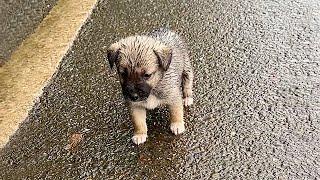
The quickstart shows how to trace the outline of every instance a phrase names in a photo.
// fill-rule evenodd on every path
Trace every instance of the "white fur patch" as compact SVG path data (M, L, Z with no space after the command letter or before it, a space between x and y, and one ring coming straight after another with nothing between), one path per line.
M133 136L132 139L133 142L138 145L144 143L145 142L147 138L147 134L137 134Z
M141 106L147 109L153 109L157 107L163 103L162 100L158 99L156 96L152 95L150 95L146 101L135 103L133 104Z
M185 98L184 99L184 106L191 106L193 103L193 98L191 97L187 97Z
M176 123L171 123L170 128L172 132L176 135L183 133L185 130L185 128L184 123L178 122L174 122Z

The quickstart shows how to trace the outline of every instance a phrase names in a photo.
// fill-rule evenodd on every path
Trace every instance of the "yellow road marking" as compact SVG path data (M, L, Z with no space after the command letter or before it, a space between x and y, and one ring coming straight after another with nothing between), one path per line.
M2 147L8 142L9 138L17 129L20 123L26 118L29 111L36 100L42 93L42 89L50 79L56 70L60 61L66 53L84 22L88 17L92 11L97 0L59 0L57 4L39 25L33 34L28 37L17 49L6 63L0 69L0 147Z

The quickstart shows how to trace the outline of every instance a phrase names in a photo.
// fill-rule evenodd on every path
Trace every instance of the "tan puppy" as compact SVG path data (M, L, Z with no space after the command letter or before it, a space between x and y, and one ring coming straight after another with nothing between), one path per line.
M134 126L134 135L132 139L135 144L140 144L145 142L147 137L146 109L153 109L160 105L168 105L171 121L170 128L173 133L177 135L185 131L185 127L183 117L183 105L188 106L193 103L192 93L193 73L186 45L180 37L175 33L167 29L161 28L152 32L147 35L137 36L131 36L121 40L111 45L107 52L107 57L111 68L116 65L120 80L124 97L128 101L130 106L132 119Z

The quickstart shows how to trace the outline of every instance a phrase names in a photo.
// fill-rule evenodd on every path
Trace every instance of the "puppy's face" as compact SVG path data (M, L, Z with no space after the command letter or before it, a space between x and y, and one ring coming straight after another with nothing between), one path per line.
M132 36L134 37L129 37L111 45L108 50L107 54L111 69L114 65L116 65L124 97L126 100L135 102L142 101L146 100L149 96L153 88L155 88L162 77L164 72L168 69L171 61L172 55L172 50L168 47L162 43L151 38L146 36Z

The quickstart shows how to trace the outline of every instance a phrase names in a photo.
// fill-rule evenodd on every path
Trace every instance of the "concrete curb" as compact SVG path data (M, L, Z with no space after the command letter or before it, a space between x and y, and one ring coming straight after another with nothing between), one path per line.
M0 68L6 61L11 55L22 42L24 40L30 35L31 35L38 26L48 14L58 1L59 0L38 0L26 1L22 0L8 1L0 1L0 63Z
M23 42L12 55L8 62L4 66L0 68L0 147L2 147L8 142L9 138L17 129L19 125L27 116L28 112L36 100L42 93L42 89L49 81L56 70L61 60L68 50L76 38L78 33L85 21L90 15L98 0L84 0L80 2L76 0L59 0L57 4L50 12L40 24L33 34L26 38Z

